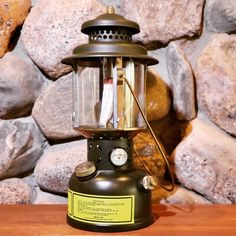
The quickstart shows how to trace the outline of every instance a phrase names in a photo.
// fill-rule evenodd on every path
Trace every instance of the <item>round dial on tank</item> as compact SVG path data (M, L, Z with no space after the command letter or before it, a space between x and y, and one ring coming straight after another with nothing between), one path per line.
M122 148L117 148L115 149L111 152L110 159L112 163L116 166L120 166L124 165L127 161L128 159L128 155L126 151Z

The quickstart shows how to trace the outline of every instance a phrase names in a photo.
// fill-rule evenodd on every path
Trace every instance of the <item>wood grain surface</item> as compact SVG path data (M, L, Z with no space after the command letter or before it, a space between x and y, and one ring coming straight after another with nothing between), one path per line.
M0 208L0 236L50 236L94 235L120 235L165 236L206 236L204 235L211 236L236 236L236 205L153 205L153 211L158 217L154 224L146 228L134 231L114 233L98 233L79 230L73 228L66 223L66 217L67 205L2 205Z

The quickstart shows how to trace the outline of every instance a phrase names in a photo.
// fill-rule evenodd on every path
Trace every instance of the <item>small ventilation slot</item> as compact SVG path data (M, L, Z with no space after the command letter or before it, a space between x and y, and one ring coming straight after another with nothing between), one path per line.
M89 38L90 42L92 41L96 41L103 42L101 41L108 42L130 42L132 41L132 37L131 33L127 31L127 29L120 28L114 29L104 30L104 29L94 31L89 33Z

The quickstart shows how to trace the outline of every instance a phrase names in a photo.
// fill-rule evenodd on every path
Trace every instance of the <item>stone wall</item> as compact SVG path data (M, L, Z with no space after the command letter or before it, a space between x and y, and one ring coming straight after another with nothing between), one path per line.
M206 0L191 1L187 0L118 0L114 1L104 0L26 0L2 0L0 4L0 145L0 204L55 203L67 203L66 195L68 180L75 166L86 159L86 141L72 128L71 115L72 106L71 91L71 68L60 63L61 59L70 54L75 46L86 43L87 39L80 31L81 24L85 21L94 18L105 11L105 5L111 4L116 8L116 12L140 24L141 33L134 37L135 41L146 46L150 54L160 61L158 65L149 68L147 79L147 115L157 136L161 141L170 157L171 165L176 177L176 189L171 194L158 188L153 195L153 201L177 203L227 203L231 204L236 202L236 37L236 0ZM164 163L149 134L145 132L136 136L134 141L137 150L143 160L158 177L160 181L168 181L168 175L164 175L165 171ZM142 167L136 156L134 160L135 165Z

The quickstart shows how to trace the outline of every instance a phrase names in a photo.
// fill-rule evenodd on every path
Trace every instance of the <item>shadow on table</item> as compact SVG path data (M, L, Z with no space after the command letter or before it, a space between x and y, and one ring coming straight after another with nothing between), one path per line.
M194 205L176 205L172 204L170 205L158 205L158 207L154 208L153 211L154 215L156 218L157 219L161 217L168 217L176 215L179 212L189 213L193 212L194 208Z

